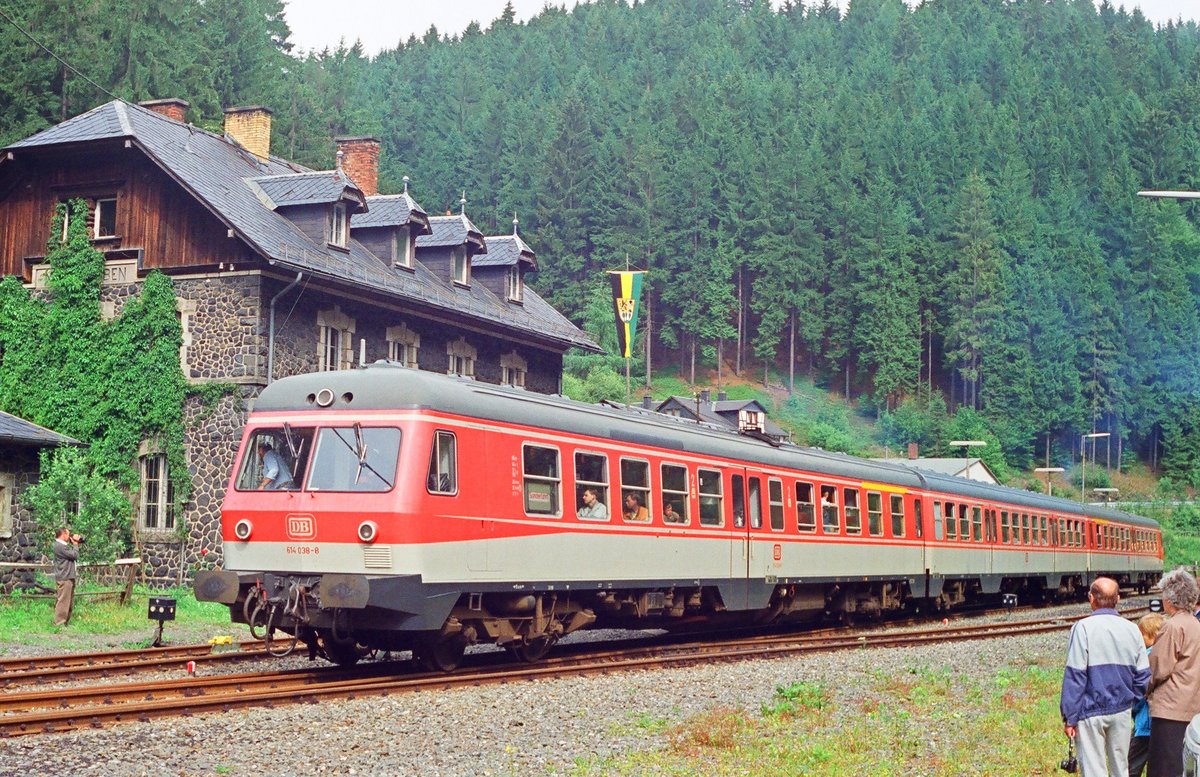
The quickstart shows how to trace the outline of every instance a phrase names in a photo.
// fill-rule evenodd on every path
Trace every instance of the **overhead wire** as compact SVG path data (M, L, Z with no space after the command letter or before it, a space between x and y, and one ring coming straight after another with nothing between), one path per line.
M0 8L0 16L32 42L69 70L103 93L114 99L122 99L97 83L57 54L26 30L2 8Z

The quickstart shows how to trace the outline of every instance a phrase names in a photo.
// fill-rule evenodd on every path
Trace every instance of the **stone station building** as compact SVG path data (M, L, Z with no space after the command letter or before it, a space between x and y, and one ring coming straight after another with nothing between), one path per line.
M409 194L378 193L379 140L365 137L336 138L335 168L317 172L269 154L271 111L260 107L227 109L223 135L186 124L186 101L160 100L134 105L117 99L0 150L0 273L17 275L32 289L44 288L46 240L57 204L78 197L88 202L91 239L108 261L101 300L107 314L116 315L152 269L172 277L184 336L179 365L192 384L218 383L227 389L213 405L191 396L185 408L187 457L194 492L178 516L166 489L143 488L135 497L137 537L147 579L164 584L180 583L199 560L220 559L219 510L246 415L259 391L273 379L304 372L350 368L363 360L392 359L408 366L552 394L560 391L563 354L572 347L600 350L587 335L524 285L525 274L536 269L536 255L514 230L511 235L485 236L465 214L430 217ZM166 458L147 441L140 454L142 482L166 480ZM13 539L0 538L0 558L16 560L20 551Z

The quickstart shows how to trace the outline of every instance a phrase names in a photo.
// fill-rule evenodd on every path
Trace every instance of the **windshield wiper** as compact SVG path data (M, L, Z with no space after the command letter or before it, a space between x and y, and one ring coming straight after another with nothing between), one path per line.
M370 470L389 490L393 484L367 461L367 451L360 424L356 423L354 427L356 439L356 445L352 447L349 441L342 436L343 428L330 428L334 433L334 437L348 449L355 452L359 463L358 471L356 475L355 484L359 484L363 469Z

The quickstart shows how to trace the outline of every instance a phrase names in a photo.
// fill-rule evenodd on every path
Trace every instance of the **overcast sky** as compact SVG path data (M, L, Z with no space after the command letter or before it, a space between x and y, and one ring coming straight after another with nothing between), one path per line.
M506 0L337 0L286 0L286 17L292 32L292 42L302 49L335 48L342 38L349 45L360 39L367 53L373 55L383 48L393 48L413 34L420 36L433 24L441 34L459 34L474 19L485 29L502 13ZM1180 18L1200 21L1200 3L1195 0L1110 0L1115 6L1140 7L1146 17L1157 23ZM546 5L546 0L512 0L518 20L523 21L538 13ZM577 0L556 0L551 4L573 8ZM844 8L847 0L838 0Z

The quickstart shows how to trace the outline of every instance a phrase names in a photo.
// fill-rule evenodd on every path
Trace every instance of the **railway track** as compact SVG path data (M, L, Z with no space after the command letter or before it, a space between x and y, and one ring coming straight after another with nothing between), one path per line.
M555 657L534 665L512 665L499 652L470 655L469 665L450 675L414 672L411 661L385 661L348 669L333 667L272 672L250 673L74 688L68 694L55 690L0 693L0 736L7 737L105 727L133 721L299 703L307 703L543 679L706 664L716 661L739 661L835 650L916 646L933 642L974 640L1066 630L1082 615L984 624L944 623L921 629L862 634L840 630L795 634L757 636L718 641L702 640L605 648L594 643L565 647ZM1145 610L1144 606L1123 612L1127 617ZM177 663L183 655L169 659Z
M194 661L199 665L258 659L267 656L265 644L261 641L233 643L226 649L211 645L190 645L115 651L76 653L39 657L0 659L0 688L112 677L163 670L187 661Z

